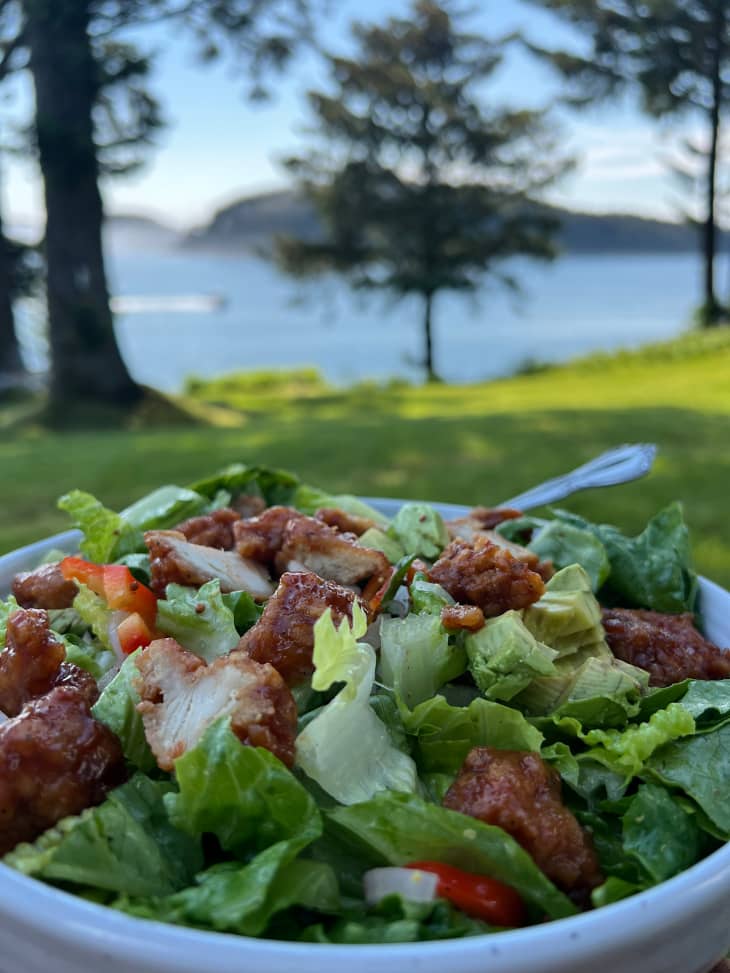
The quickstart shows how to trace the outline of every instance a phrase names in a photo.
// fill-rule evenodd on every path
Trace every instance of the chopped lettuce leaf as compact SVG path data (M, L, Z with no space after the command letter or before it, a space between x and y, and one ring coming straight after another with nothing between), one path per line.
M19 845L3 859L5 863L27 875L138 896L165 896L188 885L203 865L199 836L191 837L176 829L168 819L163 801L164 794L170 791L171 784L153 781L138 773L128 782L110 793L104 803L75 817L64 819L33 843Z
M79 547L88 559L97 563L107 563L128 554L145 550L142 531L119 514L103 506L101 502L92 495L79 490L74 490L58 499L58 507L68 513L76 527L82 531L84 536Z
M383 793L366 802L346 807L338 807L325 812L328 820L342 837L348 836L355 846L368 848L373 857L392 865L402 865L421 860L438 861L497 879L513 887L537 913L556 918L573 915L577 910L565 895L557 890L514 839L500 828L488 825L477 819L426 802L414 795Z
M251 494L263 496L269 506L279 504L285 505L292 504L294 494L299 484L298 477L286 471L257 466L249 466L242 464L233 464L219 472L190 484L189 489L212 500L224 490L232 499L241 494Z
M663 612L695 611L698 591L698 580L692 564L688 532L683 516L681 504L675 502L666 507L650 520L643 532L630 539L613 526L592 524L573 514L556 510L556 517L563 522L591 531L605 546L611 566L608 585L612 592L624 603Z
M7 621L10 614L19 609L19 605L13 595L9 595L6 600L0 602L0 648L4 648L6 643L7 627Z
M454 604L454 599L441 585L425 580L425 575L417 574L409 588L412 611L417 614L426 614L435 615L440 617L441 611L444 607Z
M489 933L494 929L482 921L469 917L443 900L426 903L409 902L396 895L386 898L370 910L356 914L354 909L344 917L330 924L319 923L304 930L301 939L306 942L348 944L374 944L442 940Z
M726 840L730 839L730 801L728 797L728 781L730 777L730 724L724 723L714 730L671 742L657 750L648 762L648 768L651 774L667 785L681 789L698 804L720 831ZM683 702L668 706L683 709ZM688 720L692 719L689 713L685 712Z
M315 624L313 660L315 668L311 683L314 690L325 691L336 682L345 684L338 694L309 721L297 738L297 765L327 793L343 804L350 804L367 799L380 790L413 791L416 786L416 770L411 758L393 745L388 730L368 703L375 675L376 656L371 646L358 640L366 633L367 621L362 609L356 604L353 609L353 624L351 628L346 617L336 629L329 608Z
M432 506L422 503L406 503L400 509L391 522L389 532L407 553L433 561L438 557L449 542L449 535L442 517Z
M142 718L136 708L141 699L134 685L134 680L140 675L136 665L136 659L142 650L139 649L125 659L119 671L105 688L92 708L94 717L109 728L119 740L126 760L141 771L148 772L157 765L146 739Z
M518 710L480 698L463 707L450 705L442 695L423 701L412 712L402 711L403 724L407 733L416 737L415 758L420 772L457 773L472 748L489 746L498 749L539 751L543 740L542 734L528 722Z
M586 572L593 592L598 591L607 579L610 572L610 562L605 548L601 540L588 530L557 520L553 520L545 523L531 538L528 547L543 560L551 560L558 570L575 563L580 564Z
M629 778L640 774L649 758L664 744L693 734L695 730L695 721L680 703L671 703L666 709L655 712L647 722L629 726L622 731L614 729L592 729L584 732L579 721L571 717L563 717L555 721L560 728L576 736L589 746L591 758L598 761Z
M452 643L438 616L411 614L402 619L383 617L380 629L381 644L379 670L380 680L387 687L393 690L409 709L421 702L432 697L443 684L461 675L467 668L466 653L460 645Z
M158 600L157 626L159 630L174 638L185 648L209 662L231 651L239 642L239 634L235 624L234 613L224 602L218 578L205 583L198 591L176 584L168 584L166 591L166 600Z
M102 598L89 589L86 585L78 583L79 590L73 602L73 607L75 611L82 620L91 630L94 636L105 649L112 650L109 631L112 616L112 612Z
M702 849L702 835L694 816L686 811L681 805L665 788L652 783L645 783L640 785L623 818L623 844L626 852L638 861L653 883L661 882L684 870L699 859Z
M166 795L166 802L172 823L189 834L213 833L224 848L244 859L274 843L291 841L296 853L321 834L321 820L314 801L292 773L268 750L243 745L230 728L230 720L221 719L210 726L196 747L186 752L174 765L180 793Z
M196 884L162 900L147 901L123 900L113 904L124 911L139 917L190 925L249 936L262 935L274 915L296 905L320 913L339 912L340 900L336 876L328 865L313 861L291 860L291 842L282 840L261 852L245 865L235 862L222 862L212 866L196 876Z
M207 498L190 489L171 485L167 485L156 489L122 511L120 516L128 523L140 530L159 529L168 529L192 517L199 515L207 505Z
M465 638L465 646L469 661L469 669L477 685L488 699L508 701L524 689L537 677L555 675L556 671L553 662L557 655L556 651L537 641L525 625L519 612L509 611L487 621L483 628Z
M100 646L92 640L69 635L60 635L66 649L66 661L75 665L88 672L97 680L111 671L118 662L113 652Z
M695 719L699 727L704 728L730 719L730 679L712 681L702 680L690 680L687 685L687 690L681 699L681 704Z

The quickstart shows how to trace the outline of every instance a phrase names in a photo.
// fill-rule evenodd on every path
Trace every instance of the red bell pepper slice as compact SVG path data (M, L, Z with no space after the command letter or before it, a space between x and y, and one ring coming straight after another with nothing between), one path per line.
M153 592L143 584L135 579L128 568L123 565L98 565L76 557L66 557L60 563L60 571L67 580L74 580L87 585L91 590L104 599L110 609L139 614L150 628L154 626L157 610L157 599Z
M128 615L117 627L117 633L122 651L125 655L129 655L137 649L149 645L156 636L139 613L135 612Z
M512 927L522 925L526 919L524 906L521 899L514 889L494 879L468 872L443 863L427 861L407 864L403 867L433 873L438 877L438 883L436 892L439 897L446 899L466 914L500 927Z

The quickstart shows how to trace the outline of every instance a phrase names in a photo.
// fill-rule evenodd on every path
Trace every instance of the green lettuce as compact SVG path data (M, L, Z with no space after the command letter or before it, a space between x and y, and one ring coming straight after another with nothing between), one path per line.
M63 641L66 652L66 661L75 665L88 672L98 680L112 670L118 662L113 652L96 643L92 638L81 638L71 635L58 635Z
M579 564L585 569L593 591L598 591L608 578L610 571L610 562L602 541L589 531L561 521L554 520L546 523L530 540L528 547L543 560L551 560L557 569L561 569L575 563Z
M107 650L112 649L109 631L112 616L112 612L103 599L84 584L78 583L79 590L74 599L73 608L80 618L89 628L102 647Z
M13 595L9 595L6 600L0 602L0 648L4 648L6 643L7 629L7 623L9 615L20 608Z
M220 588L220 580L214 579L205 584L198 590L176 584L168 584L166 591L166 600L158 600L157 626L162 632L176 639L183 647L210 662L234 649L239 641L239 634L235 624L234 613L225 603Z
M408 901L399 896L394 895L387 897L368 911L350 909L348 915L328 924L320 923L306 928L300 938L306 942L348 944L378 944L452 939L492 932L493 928L485 923L467 916L443 900L421 903Z
M383 530L376 527L367 529L358 539L357 542L360 546L382 552L390 562L392 564L397 564L403 557L405 552L400 543Z
M346 837L358 848L366 847L374 859L393 865L402 865L421 860L438 861L497 879L514 888L537 914L558 918L574 914L577 910L565 895L557 890L514 839L501 829L451 810L428 803L413 795L386 793L377 795L369 801L345 807L338 807L325 812L328 821L342 837Z
M652 883L662 882L692 865L700 857L703 847L703 837L696 821L696 816L688 812L665 788L652 783L645 783L640 785L622 819L623 845L627 853L637 861Z
M190 835L210 833L217 837L222 847L238 857L245 858L278 842L291 842L292 857L321 833L321 819L314 801L289 770L268 750L243 745L230 728L230 720L221 719L210 726L196 747L188 751L175 762L175 772L180 792L167 795L166 800L171 822Z
M657 750L648 762L648 769L651 774L665 784L682 790L699 805L726 840L730 838L730 743L730 724L724 723L714 730L671 742ZM671 705L683 709L683 702ZM692 720L691 715L687 712L687 719Z
M297 765L328 794L345 805L364 800L381 790L413 791L416 786L416 769L410 757L394 746L388 730L368 703L374 683L376 660L372 647L358 640L366 633L367 621L363 611L354 605L352 629L345 617L336 629L328 609L315 624L313 659L315 670L312 679L312 688L323 692L336 683L345 683L337 695L309 721L297 738Z
M183 521L202 513L209 503L206 497L190 489L171 485L165 485L151 492L121 512L120 516L128 523L142 531L152 529L167 529L175 526Z
M381 648L380 652L379 675L383 684L392 689L408 708L432 697L443 684L461 675L467 668L466 653L461 646L452 643L438 616L410 614L404 618L382 618L380 629Z
M542 734L528 722L518 710L480 698L463 707L450 705L442 695L423 701L411 711L403 711L401 715L406 732L416 738L415 757L419 772L456 774L473 747L492 747L500 749L539 751L543 740Z
M291 504L299 482L296 476L286 471L257 466L249 466L242 464L232 464L224 469L189 485L189 489L213 501L223 491L231 497L235 497L241 494L250 494L262 496L268 505Z
M74 490L58 499L58 507L69 514L75 527L79 528L84 535L80 545L81 552L89 559L97 563L107 563L128 554L145 550L142 531L119 514L107 508L94 496L79 490Z
M716 725L730 719L730 679L712 681L700 680L690 680L687 685L687 691L681 698L681 704L695 719L699 728L704 728Z
M92 708L92 713L97 720L106 725L119 740L126 760L141 771L148 772L157 765L146 739L142 718L136 708L141 699L133 683L139 674L135 661L142 650L139 649L125 659L119 671L105 688Z
M454 604L454 599L443 587L435 583L427 581L425 575L417 573L408 589L411 601L411 611L417 614L427 614L439 616L443 608Z
M199 836L190 836L175 828L168 819L163 801L172 788L170 784L153 781L139 773L128 782L110 793L103 804L85 811L79 816L62 820L33 843L19 845L2 860L26 875L137 896L165 896L188 885L203 865Z
M590 747L590 757L629 779L641 773L650 757L666 743L694 734L695 723L691 714L684 709L681 703L671 703L667 708L654 713L647 722L629 726L623 730L597 728L585 731L576 718L566 717L556 720L556 724L563 730L577 737Z
M315 912L332 913L340 909L340 898L336 876L330 867L322 863L303 860L291 860L290 842L280 842L262 851L249 863L225 862L214 865L198 875L195 884L163 900L122 900L114 904L117 908L139 917L201 927L248 936L261 936L275 915L293 906L298 906Z

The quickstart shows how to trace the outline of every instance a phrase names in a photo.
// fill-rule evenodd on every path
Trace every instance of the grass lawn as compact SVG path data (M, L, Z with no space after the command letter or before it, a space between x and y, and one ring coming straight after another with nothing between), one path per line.
M730 333L723 329L632 353L593 357L576 363L486 384L463 386L360 385L346 391L332 390L307 373L276 381L246 375L197 385L189 391L198 409L215 424L78 432L53 435L26 422L5 427L0 436L2 483L0 515L0 552L63 529L67 520L55 508L56 497L73 486L89 490L113 508L122 506L163 482L186 482L231 461L256 462L286 467L327 488L368 494L491 504L578 464L609 447L631 440L658 443L660 455L651 477L633 484L579 495L563 504L582 514L637 532L655 511L675 497L684 502L700 570L730 588L730 523L725 512L730 482Z

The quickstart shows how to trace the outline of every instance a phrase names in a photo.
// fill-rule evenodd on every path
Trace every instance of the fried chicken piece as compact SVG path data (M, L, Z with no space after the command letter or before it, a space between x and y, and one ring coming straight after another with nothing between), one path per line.
M457 602L476 605L483 610L485 617L493 617L511 609L520 610L539 600L545 590L542 577L522 560L515 557L510 551L482 536L476 536L472 544L458 539L451 542L429 571L429 578L441 585Z
M354 585L373 577L380 584L391 574L390 565L383 552L358 546L354 535L344 534L312 517L301 516L288 522L284 530L282 547L275 559L276 568L282 574L287 571L311 571L323 578L344 585Z
M0 653L0 708L7 716L16 717L28 701L43 696L56 686L76 689L90 707L99 696L95 679L88 673L73 664L65 662L65 649L63 643L50 631L47 612L37 609L22 609L12 613L7 620L6 649Z
M475 632L481 629L485 623L485 617L481 607L457 604L444 606L441 611L441 620L443 627L449 631L455 631L464 630L470 632Z
M174 529L182 533L189 542L222 550L232 550L235 544L233 525L241 519L240 514L229 508L220 508L209 514L191 518L177 525Z
M109 790L123 782L125 775L124 759L119 742L109 729L91 716L88 700L77 688L61 685L26 705L18 716L0 725L0 854L5 854L21 841L31 841L64 817L75 814L102 801Z
M62 609L71 607L78 590L76 583L63 577L58 563L43 565L30 572L20 573L15 576L12 583L12 592L21 608Z
M257 561L269 567L273 567L276 556L282 547L285 528L290 520L305 517L293 507L274 506L265 510L261 515L240 521L234 526L235 546L238 553L243 557Z
M270 597L274 589L267 572L258 564L242 557L235 551L222 551L212 547L191 543L178 531L146 531L144 538L151 557L151 587L159 596L164 597L166 586L171 583L197 587L213 579L219 579L221 590L227 592L243 590L260 600Z
M284 573L274 595L269 601L260 619L242 638L237 647L247 652L253 660L273 665L288 685L293 686L301 682L313 672L312 654L314 643L313 626L327 608L331 609L333 622L338 626L345 617L352 622L352 607L357 597L351 591L311 573Z
M588 834L583 830L570 810L562 803L560 776L538 754L527 751L509 751L490 748L474 748L467 757L456 779L447 792L443 802L444 806L501 828L512 836L532 857L537 865L558 887L571 894L579 901L586 901L588 892L603 881L597 858Z
M614 608L603 610L603 624L608 644L615 657L649 671L651 686L664 687L688 678L711 680L730 678L730 651L724 651L704 638L695 627L692 614L664 614L646 610Z
M359 537L368 530L378 526L375 521L367 517L349 513L339 508L319 508L314 515L316 519L344 533L352 533Z
M551 561L541 561L536 553L521 545L509 540L493 529L499 523L522 516L521 512L507 508L501 509L491 509L475 507L468 516L445 522L450 537L472 543L480 536L507 550L516 558L526 563L530 569L536 572L547 582L554 575L554 567Z
M244 744L267 748L288 766L293 764L297 717L296 705L290 691L277 671L270 665L256 662L238 648L208 665L200 658L182 648L173 638L154 640L135 662L140 675L134 681L142 701L136 706L142 716L146 737L161 770L172 771L176 759L196 745L210 724L221 716L230 716L232 730Z

